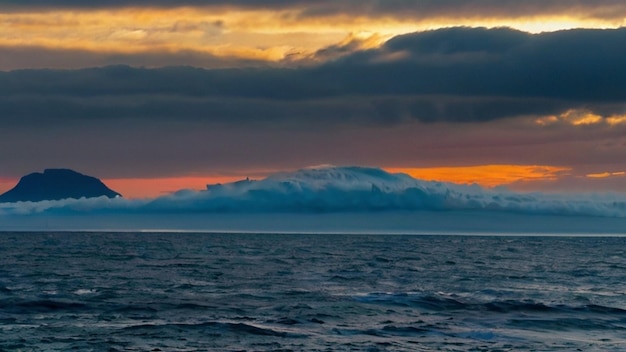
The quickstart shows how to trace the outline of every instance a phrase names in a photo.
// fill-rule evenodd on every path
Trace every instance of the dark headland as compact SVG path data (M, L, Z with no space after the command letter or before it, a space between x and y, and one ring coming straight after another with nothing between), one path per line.
M84 197L91 198L105 196L111 198L117 197L121 195L107 187L102 181L95 177L89 176L67 169L47 169L42 173L32 173L22 177L15 187L0 196L0 203L10 202L27 201L59 200L70 198L79 199Z

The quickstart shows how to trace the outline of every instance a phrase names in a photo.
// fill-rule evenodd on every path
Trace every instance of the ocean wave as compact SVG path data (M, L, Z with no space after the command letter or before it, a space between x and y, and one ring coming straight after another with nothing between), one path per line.
M29 300L23 301L5 300L0 302L0 310L6 310L20 314L30 314L34 312L66 311L75 311L88 309L88 306L82 303L53 300Z
M438 294L416 293L372 293L365 295L360 295L353 298L357 301L370 304L409 307L438 312L449 311L473 311L497 313L502 313L525 312L535 314L589 314L610 316L614 316L626 320L626 310L620 308L590 304L576 306L559 304L548 304L531 300L501 300L479 301L475 299L467 298L453 298L448 295Z
M244 335L271 336L276 337L286 337L295 338L306 337L307 335L299 333L295 333L266 327L262 327L250 324L235 322L230 322L208 321L209 322L187 323L175 323L153 324L141 324L128 326L123 329L127 331L131 330L135 332L139 331L148 332L171 330L203 330L210 334L229 333L234 333Z
M6 235L0 250L0 286L11 290L0 294L0 350L57 351L79 350L142 351L318 351L343 350L366 351L551 351L623 351L626 340L626 313L623 272L610 264L622 264L626 239L622 237L591 237L579 238L545 237L420 236L276 235L173 233L45 233ZM110 253L145 252L144 259L121 261ZM595 275L578 275L580 268L595 267ZM336 281L335 274L357 279ZM216 278L211 275L217 268L222 275Z

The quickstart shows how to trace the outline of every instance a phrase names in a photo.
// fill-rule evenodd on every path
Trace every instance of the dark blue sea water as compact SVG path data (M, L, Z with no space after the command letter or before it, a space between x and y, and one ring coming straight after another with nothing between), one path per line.
M626 351L626 237L563 237L331 235L215 234L175 233L1 233L0 238L0 351L435 351Z

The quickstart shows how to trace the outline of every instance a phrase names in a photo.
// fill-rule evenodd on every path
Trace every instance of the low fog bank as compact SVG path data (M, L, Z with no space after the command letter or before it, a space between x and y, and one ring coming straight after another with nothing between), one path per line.
M276 232L427 233L431 232L474 233L621 233L626 227L626 196L619 194L574 194L518 193L502 189L485 189L475 185L464 185L418 180L404 174L392 174L376 168L320 166L290 172L278 173L257 181L248 179L232 183L210 185L203 191L182 190L172 194L152 199L97 198L34 202L0 203L0 230L160 230Z
M47 215L98 214L161 214L168 216L175 214L267 214L276 213L307 214L360 212L369 213L396 211L472 211L490 213L507 213L604 217L626 217L626 194L574 194L518 193L502 189L484 189L477 185L465 185L419 180L404 174L392 174L376 168L323 166L284 173L278 173L258 181L246 180L225 184L210 185L204 191L182 190L172 194L152 199L96 198L33 202L0 203L0 216L39 214Z

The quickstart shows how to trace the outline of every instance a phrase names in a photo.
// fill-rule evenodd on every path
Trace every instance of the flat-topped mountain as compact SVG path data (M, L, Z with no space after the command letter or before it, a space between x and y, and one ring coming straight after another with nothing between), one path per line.
M15 187L0 196L0 203L24 201L28 201L57 200L71 198L79 199L84 197L89 198L104 196L111 198L117 197L121 195L107 187L102 181L95 177L84 175L69 169L47 169L42 173L32 173L22 177Z

